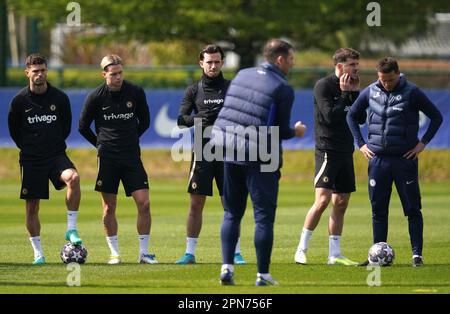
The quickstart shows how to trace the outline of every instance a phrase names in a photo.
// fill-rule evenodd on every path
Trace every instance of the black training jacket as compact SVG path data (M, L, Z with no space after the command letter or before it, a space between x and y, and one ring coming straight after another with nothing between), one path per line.
M358 96L360 91L341 91L339 83L339 78L333 74L319 80L314 87L314 129L316 145L316 149L338 153L352 153L354 150L354 140L346 121L346 116L349 109ZM366 113L364 110L358 118L360 124L364 123L366 119Z
M98 151L98 156L105 157L125 157L136 154L140 155L139 138L150 126L150 114L144 91L142 88L124 80L121 90L117 92L111 91L105 83L101 85L88 95L85 101L83 110L79 122L79 132L93 145L97 147ZM93 120L95 125L95 134L91 128Z
M222 73L217 78L209 78L204 73L200 82L196 82L188 87L186 90L180 106L178 118L178 126L183 127L192 127L194 124L194 117L208 117L209 119L204 119L204 123L203 127L212 126L218 114L223 105L225 96L230 83L230 81L224 79Z
M57 155L65 153L66 145L65 140L70 135L72 118L69 98L65 93L58 89L47 83L48 87L45 93L41 94L35 94L27 87L24 88L12 99L8 116L8 125L10 134L20 151L20 161L45 159Z

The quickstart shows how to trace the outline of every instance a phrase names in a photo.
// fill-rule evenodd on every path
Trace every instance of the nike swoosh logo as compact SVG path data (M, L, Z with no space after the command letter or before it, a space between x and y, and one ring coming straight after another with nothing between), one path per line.
M111 107L109 106L105 107L102 107L102 110L105 110Z
M175 119L171 119L168 114L168 112L169 104L164 104L161 108L157 115L155 119L155 129L156 133L163 137L171 137L172 131L175 128L177 128L177 120Z
M334 97L334 100L337 100L341 97Z
M407 186L408 185L414 182L414 180L410 181L406 181Z
M32 110L34 109L32 108L28 108L30 109L25 109L25 111L26 113L31 111Z

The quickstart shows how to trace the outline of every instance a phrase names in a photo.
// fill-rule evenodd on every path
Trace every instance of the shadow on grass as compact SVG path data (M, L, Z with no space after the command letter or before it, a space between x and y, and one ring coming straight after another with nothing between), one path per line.
M54 287L61 288L65 287L73 289L76 288L111 288L128 289L131 287L125 284L123 285L101 284L82 284L78 287L74 286L69 286L64 282L4 282L0 281L0 287L50 287L50 288ZM133 284L132 288L143 288L143 289L151 287L150 285L139 285Z
M450 287L450 283L416 283L418 282L412 283L401 283L397 284L393 283L382 283L382 285L378 287L370 287L364 281L360 284L350 283L337 283L333 282L325 283L320 282L320 283L316 282L306 283L294 284L284 283L283 281L282 287L300 287L298 286L307 287L347 287L345 288L354 287L366 287L372 289L379 289L385 287L417 287L415 288L430 287L434 288L437 287ZM332 293L334 292L329 292Z
M324 266L332 268L341 268L350 269L352 268L363 269L371 265L363 266L355 266L333 265L328 265L325 263L309 263L306 265L299 264L292 262L282 263L278 263L278 262L274 264L283 265L288 265L297 266L297 267L306 269L309 267L324 267ZM435 267L450 267L450 263L446 264L435 263L431 264L432 263L427 263L422 267L414 267L414 268L421 269L425 269ZM383 267L383 271L385 269L408 268L413 268L412 265L411 263L407 263L399 264L397 263L391 266Z
M363 283L359 284L331 283L300 283L295 284L283 283L279 286L280 288L311 287L315 288L326 287L346 288L353 287L365 287L373 290L374 293L378 289L382 289L388 287L395 287L426 288L446 288L450 287L450 284L444 284L446 283L439 284L435 283L425 284L424 283L418 284L417 283L383 284L379 287L370 287ZM150 284L142 285L136 285L134 282L132 288L128 285L100 284L83 284L78 287L70 287L64 282L0 282L0 287L40 287L61 288L65 287L73 289L76 288L109 288L126 289L133 288L133 293L135 293L135 289L142 289L151 288ZM253 284L238 284L234 288L254 287ZM179 286L168 285L160 288L175 288ZM327 293L336 293L331 291ZM277 287L273 287L271 288L276 289Z
M223 264L219 263L200 263L183 265L175 264L174 262L170 262L154 264L142 264L135 262L122 262L119 264L113 265L109 265L106 263L91 263L87 262L89 263L79 265L82 267L87 266L101 266L114 267L133 266L137 266L141 265L143 267L148 266L157 267L158 265L183 267L190 266L203 266L201 265L219 266L219 267ZM64 267L69 264L58 263L53 262L47 263L47 262L43 265L33 265L30 263L0 263L0 267L14 267L27 268L58 267L62 266ZM245 267L247 265L255 265L255 263L249 263L242 265L235 265L241 267L241 266Z
M45 283L39 282L4 282L0 281L0 286L4 286L19 287L23 286L26 287L62 287L67 286L65 283L61 282L62 283L46 282Z
M106 263L88 263L79 265L82 267L99 266L115 267L138 266L158 267L158 265L167 266L185 267L208 266L221 266L223 263L204 263L188 264L184 265L176 264L173 262L161 262L157 264L145 265L147 264L140 264L136 262L125 262L115 265L109 265ZM309 263L306 265L291 263L275 263L271 265L290 265L297 268L307 270L310 268L319 268L326 267L332 269L338 268L349 269L364 269L368 266L354 266L332 265L328 265L321 263ZM4 267L7 268L15 267L22 268L31 268L60 267L66 267L67 265L60 262L52 262L42 265L33 265L30 263L0 263L0 268ZM419 269L423 269L425 270L437 267L450 267L450 263L446 264L433 264L429 263L422 267L414 268L411 264L407 263L408 264L397 264L387 267L383 267L383 270L403 268ZM235 267L251 267L256 265L256 263L252 262L241 265L235 265Z

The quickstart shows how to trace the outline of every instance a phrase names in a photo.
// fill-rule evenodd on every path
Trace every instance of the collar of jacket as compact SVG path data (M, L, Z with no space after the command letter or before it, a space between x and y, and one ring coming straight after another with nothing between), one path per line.
M339 85L340 83L340 78L336 76L336 74L334 73L332 74L331 74L333 82Z
M218 86L223 83L224 79L223 74L221 71L220 74L216 77L211 77L207 76L204 72L202 75L202 80L207 87L213 87Z
M47 88L45 92L41 94L33 93L30 88L30 85L28 85L26 95L29 96L33 95L44 96L48 94L50 89L52 88L52 86L47 80Z
M122 85L120 89L121 90L113 91L112 91L108 85L107 86L106 82L103 83L103 87L107 94L112 95L113 93L117 93L114 95L122 95L124 90L128 87L129 83L127 80L123 80Z
M399 90L403 89L407 83L407 80L403 73L400 73L398 85L397 83L396 87L389 93ZM376 85L378 87L384 91L387 92L379 80L377 80Z
M265 61L259 66L263 68L271 71L274 72L279 75L283 78L286 79L286 78L283 72L275 65L274 64L267 61Z

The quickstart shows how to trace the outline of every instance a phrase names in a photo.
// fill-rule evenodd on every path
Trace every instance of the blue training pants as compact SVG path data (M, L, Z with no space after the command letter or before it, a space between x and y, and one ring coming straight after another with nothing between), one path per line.
M394 181L402 204L404 215L408 217L408 225L413 255L422 255L423 239L423 220L421 210L421 198L418 177L418 160L407 159L401 156L377 155L369 161L368 175L369 177L369 195L372 207L372 214L373 236L374 243L381 242L387 242L388 230L388 218L390 198L392 190L392 184Z
M273 242L273 232L278 191L279 185L280 171L270 172L260 172L260 165L256 164L248 165L243 165L225 162L224 167L224 217L221 229L222 257L224 264L233 264L235 247L239 235L240 223L245 211L247 202L248 194L250 194L254 210L255 228L254 239L254 243L256 250L258 273L268 273Z

